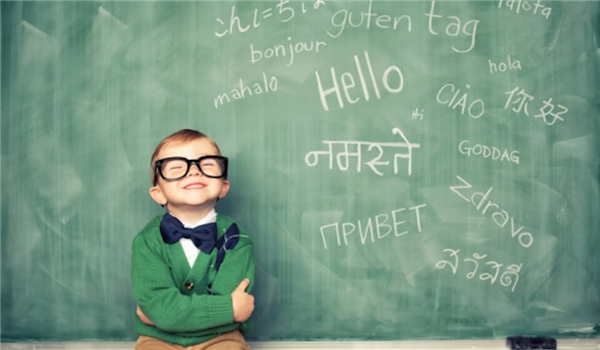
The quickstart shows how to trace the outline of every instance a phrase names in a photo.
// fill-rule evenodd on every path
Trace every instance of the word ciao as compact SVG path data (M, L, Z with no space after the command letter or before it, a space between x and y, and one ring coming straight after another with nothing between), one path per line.
M504 2L505 7L509 8L519 14L520 10L529 11L533 9L533 15L537 14L539 8L543 8L539 13L547 19L548 19L551 14L552 8L540 4L541 0L537 0L537 2L533 6L529 3L532 1L516 0L508 0L505 4L504 0L500 0L497 8L501 8ZM516 3L516 8L514 7Z
M369 86L365 78L366 73L370 77L371 87L377 99L381 99L378 83L373 71L368 52L364 52L367 70L367 72L363 72L359 58L356 54L354 58L356 65L356 69L362 91L362 96L366 102L370 100ZM335 70L332 66L331 69L331 75L334 87L324 90L318 70L315 73L321 102L324 110L329 112L329 108L326 97L334 92L339 106L342 110L344 106L344 101L342 97ZM382 74L381 81L385 90L391 93L397 93L402 91L404 79L401 70L397 66L393 65L387 68ZM352 96L351 91L356 87L355 78L350 72L343 72L340 77L345 99L349 104L354 104L360 101L360 97L356 95ZM395 85L391 87L390 80L390 73L397 77L397 81Z
M395 17L385 14L378 14L372 11L372 0L370 0L368 5L367 12L361 11L358 15L352 12L344 9L338 11L334 13L331 19L331 23L334 28L331 32L327 30L327 34L334 39L340 37L343 33L347 24L355 28L363 27L368 31L371 27L371 22L374 22L373 26L382 29L386 29L397 30L399 23L404 23L408 32L412 32L412 18L408 15L403 15ZM475 37L479 20L474 19L468 21L462 25L460 17L454 16L447 16L445 35L452 37L457 37L462 34L468 36L470 40L470 45L466 48L460 49L452 45L452 50L458 53L466 53L472 50L475 45ZM429 13L424 14L428 19L428 30L431 35L440 35L435 29L438 20L444 16L435 14L435 1L432 1Z
M484 281L489 280L490 284L494 284L498 278L500 276L500 282L504 286L509 288L512 284L511 292L514 292L519 280L519 274L522 267L522 263L518 264L512 264L505 268L505 271L500 275L500 268L504 265L496 261L486 261L484 266L489 266L492 273L489 272L479 273L479 280ZM454 276L458 272L459 262L459 258L458 254L461 250L445 249L442 251L449 254L449 259L454 261L442 260L438 261L435 266L439 269L443 269L446 267L450 267ZM474 269L465 275L469 279L473 279L477 274L479 267L479 261L487 258L487 254L481 255L477 253L473 253L472 257L464 259L462 262L467 262L472 264L470 268Z
M384 155L384 147L389 148L407 148L407 154L396 153L393 155L394 167L394 174L398 174L398 168L397 159L408 159L408 175L411 175L412 169L412 149L421 147L419 144L410 143L406 137L399 128L394 128L391 133L400 135L404 142L383 142L345 141L321 141L328 146L328 151L311 151L305 157L305 162L308 166L313 167L317 165L319 161L319 156L324 155L329 156L329 169L333 169L333 163L335 158L338 169L342 171L346 171L350 168L349 157L355 157L357 162L356 171L360 174L362 168L362 164L366 164L376 175L383 176L383 173L376 167L381 166L388 166L390 162L381 160ZM369 161L364 163L362 161L362 150L363 146L367 146L367 152L376 151L375 157ZM334 145L338 149L340 148L336 146L341 146L342 150L337 153L334 158ZM354 150L350 150L349 146L354 147Z
M227 35L231 35L236 32L243 33L251 29L257 28L261 25L262 21L276 15L281 22L284 23L291 20L296 16L298 8L293 7L289 4L291 0L279 0L279 3L273 7L267 8L259 12L258 8L254 9L252 19L247 19L243 25L242 20L236 13L235 5L232 6L230 18L226 22L219 18L215 19L219 25L219 29L214 32L215 36L221 38ZM321 5L325 5L324 0L315 0L312 5L307 5L306 2L297 3L300 7L300 13L303 14L307 13L311 6L314 10L318 10Z
M511 59L510 55L507 55L507 57L508 63L501 62L498 64L492 62L490 58L488 61L490 69L490 74L492 74L499 71L502 72L515 69L521 70L521 65L519 60L517 60L511 61Z
M477 156L481 156L482 158L494 160L507 161L519 164L519 151L515 150L509 153L508 149L501 150L497 148L479 144L471 145L469 140L464 140L459 143L458 148L459 152L469 157L472 155Z
M443 105L446 105L454 110L458 107L460 107L461 115L465 114L465 108L471 118L477 119L483 115L485 111L484 103L481 99L469 100L468 97L468 92L464 92L458 100L457 98L461 91L462 90L456 88L454 84L448 83L441 87L436 97L437 102ZM468 83L465 88L470 89L470 85Z
M255 95L259 95L277 91L278 83L276 75L269 78L264 72L262 73L263 79L262 84L256 82L251 85L245 85L242 79L240 78L239 88L233 88L230 93L231 97L235 100L238 100ZM214 98L214 105L216 109L226 103L232 102L228 93L224 93Z
M289 56L289 60L286 66L291 66L294 62L295 54L298 54L306 52L312 52L319 53L320 46L326 46L326 43L322 41L311 41L307 42L288 43L287 51L285 45L278 45L265 49L264 51L255 49L253 44L250 44L251 61L253 64L260 61L263 57L267 59ZM288 36L288 41L292 41L292 38Z
M472 185L468 182L459 176L456 178L465 185L464 186L458 185L450 187L450 190L457 194L457 195L473 205L479 212L481 209L481 214L485 215L489 208L490 209L491 217L495 224L501 228L504 228L510 220L510 229L511 237L513 238L517 237L519 244L527 249L533 244L534 240L533 235L529 232L520 232L524 229L524 225L515 230L515 225L514 218L509 215L507 211L503 209L497 204L488 199L488 196L492 193L493 187L489 188L486 193L480 192L473 192L469 198L467 193L460 192L459 190L467 190L472 189ZM487 199L487 203L484 207L483 205Z
M361 220L357 220L357 224L350 222L340 224L338 222L322 226L320 230L323 243L325 250L329 249L327 244L328 240L332 240L331 236L336 238L337 246L349 246L349 236L355 233L358 227L358 238L360 238L360 243L363 245L370 240L373 244L375 241L375 230L377 233L377 239L380 240L388 236L393 232L395 237L400 237L409 233L408 229L399 233L399 226L406 224L406 220L399 220L398 215L402 215L407 214L406 208L399 208L401 209L392 210L390 214L384 213L377 215L373 218L369 218L363 227ZM409 211L413 210L416 220L416 227L418 232L422 232L419 209L426 206L426 203L407 208ZM375 229L373 226L373 221L375 221ZM388 224L390 217L392 222ZM341 235L340 232L340 225L341 227Z

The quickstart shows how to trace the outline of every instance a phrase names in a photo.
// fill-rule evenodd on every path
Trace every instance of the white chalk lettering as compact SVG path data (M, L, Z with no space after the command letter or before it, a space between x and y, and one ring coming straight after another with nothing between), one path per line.
M418 233L422 232L422 227L419 213L419 209L425 207L425 203L407 208L411 211L414 211L414 217L410 220L400 220L397 216L409 214L405 208L399 208L391 211L391 213L381 213L367 219L365 224L363 225L361 220L357 220L357 223L351 222L346 222L342 223L338 222L325 225L320 227L320 232L324 247L327 251L331 246L331 242L337 242L338 247L356 244L364 245L393 237L400 237L410 233L411 229L414 231L415 225ZM398 225L408 225L405 231L399 232ZM359 238L353 238L357 227L358 226ZM388 223L391 217L392 224ZM374 229L373 220L376 224ZM394 231L394 235L390 234ZM332 239L334 235L336 239Z

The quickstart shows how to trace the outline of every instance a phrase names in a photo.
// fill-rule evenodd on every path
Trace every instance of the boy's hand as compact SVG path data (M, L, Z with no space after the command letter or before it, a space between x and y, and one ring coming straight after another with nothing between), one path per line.
M137 306L136 313L142 322L149 325L154 325L150 319L148 319L142 311L139 306Z
M244 279L238 286L231 295L235 322L243 322L247 320L251 315L253 311L254 307L254 297L251 295L245 292L250 283L250 279Z

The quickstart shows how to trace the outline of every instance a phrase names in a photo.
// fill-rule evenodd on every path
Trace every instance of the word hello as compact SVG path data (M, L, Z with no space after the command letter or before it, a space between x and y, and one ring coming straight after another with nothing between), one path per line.
M253 43L250 45L251 61L253 64L259 61L263 58L268 59L290 56L286 66L291 66L294 62L295 54L299 54L307 52L312 52L319 53L320 46L326 46L326 43L322 41L311 41L309 42L303 42L289 43L287 48L283 45L277 45L271 48L268 48L263 51L254 49ZM288 37L288 41L291 41L292 37Z
M491 260L484 263L484 268L490 265L490 268L485 272L479 274L479 280L484 281L489 280L490 284L494 284L498 278L500 276L500 283L504 286L509 288L512 284L511 292L514 292L519 280L519 274L522 267L522 263L509 265L502 274L503 275L499 275L501 268L504 265L496 261ZM450 267L454 276L458 272L460 259L459 256L460 249L444 249L443 252L449 254L449 260L441 260L436 263L436 268L443 269L446 267ZM479 260L486 259L488 254L481 255L473 252L472 257L464 259L462 262L472 264L470 268L475 268L466 274L467 279L472 279L477 275L479 267Z
M532 245L534 240L532 234L528 232L520 232L524 229L524 225L515 230L515 225L513 217L508 214L508 212L501 208L498 204L491 202L488 198L494 187L490 187L486 193L480 192L473 192L469 198L467 194L460 193L459 190L467 190L472 188L471 184L459 176L456 178L465 185L450 186L450 190L466 201L473 204L474 207L484 215L490 209L492 219L498 227L504 228L510 220L511 236L513 238L517 236L520 245L528 249ZM482 208L482 207L487 199L487 204Z
M491 59L488 60L490 69L490 74L492 74L499 71L502 72L506 72L507 70L511 70L516 69L521 70L521 65L519 60L511 61L511 58L509 54L507 57L508 63L501 62L498 64L492 62Z
M330 224L320 227L321 235L325 249L328 249L327 238L334 235L338 246L349 246L349 236L355 233L357 226L361 245L364 245L370 239L371 243L375 243L375 231L377 232L377 239L380 240L388 236L393 232L395 237L400 237L409 233L408 229L400 232L398 227L405 224L406 220L399 220L398 215L402 214L406 214L406 208L399 208L401 209L392 210L390 215L386 213L376 215L374 219L375 223L375 229L373 227L373 218L369 218L364 226L359 219L356 225L351 222L341 223L342 230L340 235L340 223L336 223ZM407 208L414 211L418 233L422 231L420 219L419 209L425 207L426 203ZM391 216L391 225L387 223Z
M238 100L255 95L259 95L277 91L278 83L276 75L269 78L264 72L262 73L263 79L262 84L256 82L249 86L245 85L242 79L240 77L239 88L233 88L230 93L224 93L214 98L214 104L215 108L217 108L227 102L227 103L231 102L229 95L235 100Z
M529 3L532 1L516 0L508 0L505 4L504 0L500 0L499 3L498 8L501 8L503 4L508 8L509 8L517 13L521 10L526 11L531 11L533 8L533 15L537 14L539 9L541 8L540 14L547 19L548 19L551 14L551 7L547 7L540 4L541 0L537 0L537 2L533 6Z
M479 156L485 159L497 160L504 161L512 162L519 165L519 151L515 150L509 153L508 149L501 150L495 147L491 147L484 145L479 144L471 145L469 140L464 140L459 143L458 148L459 152L470 157L471 155L475 156Z
M335 30L327 31L328 35L333 38L337 38L343 34L347 24L355 28L363 27L368 31L372 26L381 29L396 31L400 23L405 23L405 29L408 33L412 31L412 19L409 15L393 16L373 12L373 1L370 0L366 12L354 13L344 9L338 11L334 13L331 19L331 23ZM472 50L475 45L475 37L479 20L469 20L463 25L460 18L456 16L447 16L447 24L445 30L446 35L452 37L458 37L462 34L467 36L470 41L468 48L462 49L452 46L452 50L459 53L466 53ZM424 14L428 19L428 29L430 34L435 35L440 35L434 28L438 21L442 16L435 13L435 1L432 1L429 13Z
M458 100L456 99L462 90L456 88L453 84L449 83L441 87L436 97L437 102L441 104L446 105L454 110L458 107L460 107L461 114L464 115L466 107L470 117L477 119L483 115L485 111L484 102L480 99L472 100L469 104L468 92L464 92ZM468 83L465 88L470 89L470 85ZM454 92L451 98L448 97ZM442 98L448 98L443 100Z
M354 75L349 72L345 72L340 75L339 82L334 67L331 67L331 74L333 86L325 91L318 71L315 72L316 76L320 99L323 107L325 111L329 111L327 96L334 93L337 98L337 101L340 108L344 108L344 100L351 104L354 104L361 100L360 92L356 94L352 91L356 86L356 81ZM364 100L369 101L371 95L369 90L372 89L377 99L381 99L380 87L373 71L368 52L364 51L366 69L368 70L364 72L359 59L357 55L354 56L356 67L356 72ZM399 67L392 65L385 70L380 78L380 82L385 90L394 94L402 91L404 78ZM365 78L366 74L370 78L371 86ZM343 97L340 88L341 83L343 92ZM396 78L391 79L391 75ZM394 85L392 86L391 80Z

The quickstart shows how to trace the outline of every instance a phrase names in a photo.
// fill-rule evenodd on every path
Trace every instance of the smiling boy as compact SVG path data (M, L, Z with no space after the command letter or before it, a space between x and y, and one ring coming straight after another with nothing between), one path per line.
M252 327L251 314L254 308L254 297L249 294L253 288L254 274L253 245L246 232L226 216L216 213L214 208L218 200L226 195L231 185L227 179L228 159L222 156L216 143L207 136L195 130L183 129L169 136L159 143L154 152L151 162L152 186L149 191L153 200L166 208L168 212L151 220L133 240L131 273L134 297L138 305L134 328L140 336L134 348L139 350L148 349L250 349L243 337Z

